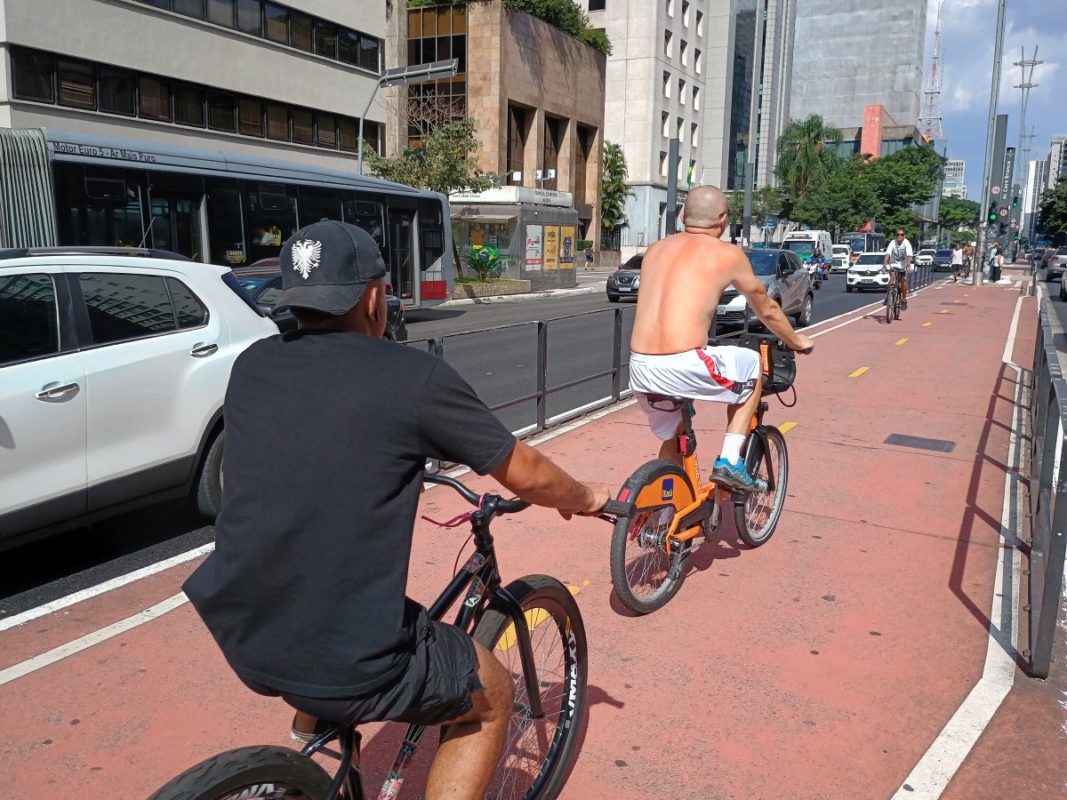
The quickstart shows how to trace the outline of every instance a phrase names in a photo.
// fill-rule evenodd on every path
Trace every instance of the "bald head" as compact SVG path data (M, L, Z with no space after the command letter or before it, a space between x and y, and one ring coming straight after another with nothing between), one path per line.
M708 229L723 226L722 215L728 212L728 199L720 189L714 186L707 185L697 187L688 193L684 208L684 223L686 228Z

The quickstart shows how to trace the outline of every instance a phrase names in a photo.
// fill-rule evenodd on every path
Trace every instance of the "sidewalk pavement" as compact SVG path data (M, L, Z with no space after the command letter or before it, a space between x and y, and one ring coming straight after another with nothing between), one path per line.
M597 270L588 270L584 268L579 268L576 273L576 286L574 287L477 298L462 298L449 300L439 304L437 308L446 308L479 304L489 304L513 302L521 302L599 293L604 292L606 278L613 271Z
M588 517L565 523L551 510L536 508L501 521L494 531L505 579L532 572L556 575L570 586L581 608L589 640L589 718L576 765L562 797L578 800L919 798L1038 800L1063 795L1067 719L1060 692L1067 687L1062 641L1050 681L1038 685L1018 669L1010 642L1022 616L1015 532L1002 529L1017 431L1016 396L1028 379L1015 373L1031 363L1036 302L1017 287L938 284L914 294L901 321L888 325L878 304L816 327L816 352L800 362L797 406L787 409L772 399L768 420L786 432L790 456L788 500L776 534L765 546L751 551L738 541L730 520L691 556L686 584L665 609L633 618L612 595L608 562L609 526ZM213 752L248 744L285 744L290 714L279 701L253 696L231 673L177 588L198 559L9 630L0 628L0 769L10 793L26 800L64 795L145 796L170 777ZM618 485L657 449L639 409L630 403L550 434L537 446L577 476ZM465 535L417 523L408 592L425 603L446 583ZM368 725L363 760L371 791L391 763L400 731ZM708 468L721 440L721 412L701 405L696 421L702 459ZM421 513L446 519L466 508L450 491L436 486L423 495ZM417 788L433 747L429 736L407 784ZM885 442L893 433L924 437L909 447ZM467 475L475 490L492 490L494 482ZM62 661L39 657L62 645ZM127 629L106 627L126 618L138 624Z

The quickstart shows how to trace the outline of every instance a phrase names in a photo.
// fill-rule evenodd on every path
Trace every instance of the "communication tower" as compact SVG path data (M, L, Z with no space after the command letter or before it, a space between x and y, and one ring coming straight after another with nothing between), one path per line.
M943 139L941 96L943 85L943 79L941 65L941 9L943 0L939 0L934 38L934 47L931 65L924 97L922 109L918 123L918 128L921 134L928 140Z

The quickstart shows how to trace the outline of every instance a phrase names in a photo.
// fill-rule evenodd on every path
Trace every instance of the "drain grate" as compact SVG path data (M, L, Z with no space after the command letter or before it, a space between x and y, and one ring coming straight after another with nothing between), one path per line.
M956 445L955 441L925 438L921 437L899 434L892 434L883 441L887 444L948 453L953 451Z

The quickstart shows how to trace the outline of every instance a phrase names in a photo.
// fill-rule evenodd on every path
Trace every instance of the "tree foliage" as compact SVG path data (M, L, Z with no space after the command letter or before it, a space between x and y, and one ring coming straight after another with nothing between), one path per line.
M1063 245L1067 240L1067 178L1060 177L1053 189L1045 192L1040 201L1036 232L1049 238L1055 246Z
M887 212L891 214L902 214L909 211L911 206L924 204L936 195L944 173L945 159L930 147L907 147L885 157L867 162L867 172L875 192Z
M781 182L789 200L793 204L814 185L834 173L840 165L841 160L832 147L842 140L840 131L827 125L819 115L813 114L804 120L792 122L782 133L777 142L778 156L775 172Z
M979 222L980 206L978 202L961 198L947 197L941 197L939 217L938 221L942 228L954 231L964 228L974 229Z
M473 120L468 118L441 125L422 139L421 147L405 150L398 158L384 158L364 143L364 160L374 174L384 179L447 194L462 190L481 191L495 186L494 178L479 171L473 154L478 148Z
M855 160L841 165L829 176L821 179L795 203L791 216L791 220L807 224L816 229L832 231L839 229L847 231L856 230L870 220L881 215L883 207L866 174L866 165L861 161Z
M627 219L624 211L626 199L634 194L627 183L628 169L621 147L616 143L605 142L603 153L603 167L601 193L601 228L607 234L627 225Z

